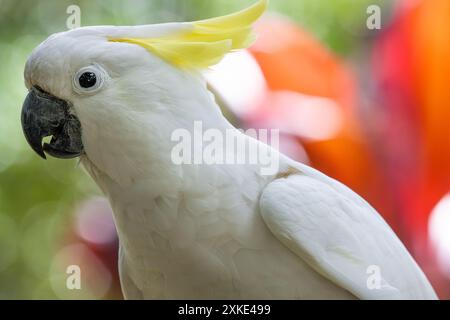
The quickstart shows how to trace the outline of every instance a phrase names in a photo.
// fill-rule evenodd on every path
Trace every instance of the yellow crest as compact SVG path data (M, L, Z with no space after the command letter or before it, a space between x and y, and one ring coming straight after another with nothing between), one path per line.
M169 62L179 67L201 69L217 64L226 54L233 50L248 48L256 38L253 32L252 26L265 11L267 7L268 0L260 0L259 2L248 8L236 13L220 17L188 23L191 27L187 31L167 36L155 38L130 38L110 39L110 41L119 42L125 42L139 45Z

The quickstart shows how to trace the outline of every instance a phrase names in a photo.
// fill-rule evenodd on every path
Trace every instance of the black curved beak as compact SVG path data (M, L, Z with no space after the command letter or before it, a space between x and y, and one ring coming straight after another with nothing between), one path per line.
M65 101L45 92L38 87L32 87L24 102L22 110L21 121L24 134L28 143L37 154L46 160L44 151L50 155L57 158L68 159L80 156L84 150L81 138L81 125L77 117L70 112L69 104ZM52 136L50 143L41 143L44 137Z

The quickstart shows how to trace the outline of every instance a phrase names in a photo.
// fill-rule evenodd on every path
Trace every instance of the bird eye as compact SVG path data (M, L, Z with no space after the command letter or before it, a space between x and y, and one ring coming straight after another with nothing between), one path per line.
M79 78L79 83L82 88L89 88L93 87L96 83L97 80L96 77L95 73L91 72L84 72Z
M92 66L86 67L79 70L76 74L73 80L74 88L76 92L81 94L84 93L92 93L97 92L103 85L106 77L106 73L100 66L94 65Z

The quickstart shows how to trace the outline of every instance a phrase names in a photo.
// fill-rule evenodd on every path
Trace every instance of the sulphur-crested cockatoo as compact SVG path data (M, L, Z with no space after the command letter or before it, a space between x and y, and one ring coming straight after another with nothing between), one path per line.
M246 10L222 17L195 22L123 27L109 26L80 28L53 35L34 50L25 66L25 80L29 93L23 105L22 124L25 135L32 148L45 159L45 153L58 158L78 158L110 201L120 240L119 269L125 298L224 299L435 299L436 295L424 274L400 241L378 213L359 196L340 183L309 167L294 161L232 127L223 116L200 71L216 64L230 51L247 47L254 41L252 26L265 10L268 1L262 0ZM211 142L212 132L226 135L231 132L238 143L248 146L248 150L264 150L277 163L276 170L265 172L261 161L199 161L179 163L173 159L180 141L173 138L181 133L192 133L193 153L198 151L194 140L200 136L198 123ZM224 148L226 158L242 155L236 149ZM52 136L50 143L41 143L46 136ZM185 149L179 156L189 155Z

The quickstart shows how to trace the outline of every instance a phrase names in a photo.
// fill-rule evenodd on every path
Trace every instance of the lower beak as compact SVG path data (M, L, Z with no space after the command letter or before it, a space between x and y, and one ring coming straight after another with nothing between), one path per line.
M27 141L34 151L43 158L46 159L44 151L50 155L59 158L66 159L78 157L82 154L84 149L81 138L81 125L78 119L70 111L69 103L45 92L38 87L32 87L25 100L23 105L21 119L23 131ZM52 136L50 143L41 143L44 137Z

